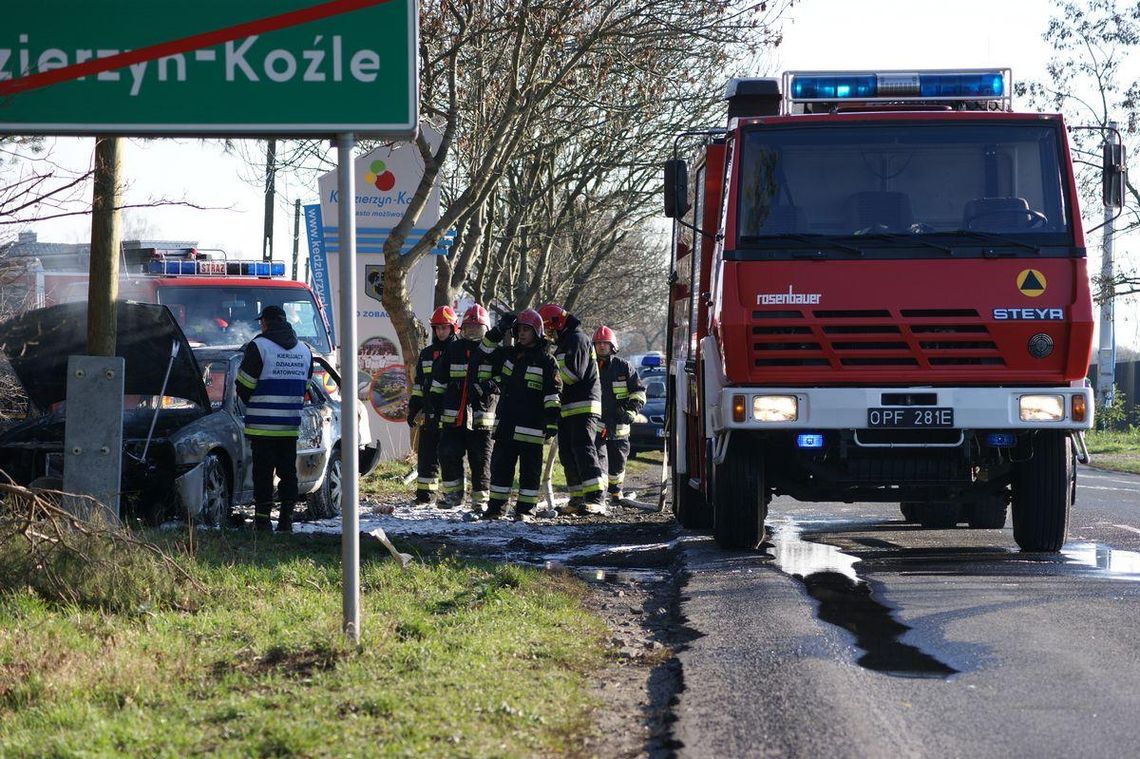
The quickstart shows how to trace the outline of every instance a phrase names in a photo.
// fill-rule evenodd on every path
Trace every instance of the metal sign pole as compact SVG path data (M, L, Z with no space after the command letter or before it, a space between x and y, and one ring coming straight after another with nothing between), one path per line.
M339 274L340 297L339 302L340 371L342 379L341 398L341 473L342 561L343 595L343 630L350 640L358 643L360 634L360 615L358 479L356 396L357 341L356 328L356 263L355 184L353 158L354 136L351 132L337 135L339 202L338 206Z
M1101 228L1102 238L1102 256L1101 287L1104 294L1100 309L1098 368L1096 395L1098 403L1103 407L1112 405L1115 388L1115 367L1116 357L1114 327L1114 301L1113 297L1114 285L1114 251L1113 247L1115 210L1112 204L1106 202L1103 209L1104 223ZM1116 122L1111 120L1108 124L1109 130L1105 139L1111 144L1116 144Z

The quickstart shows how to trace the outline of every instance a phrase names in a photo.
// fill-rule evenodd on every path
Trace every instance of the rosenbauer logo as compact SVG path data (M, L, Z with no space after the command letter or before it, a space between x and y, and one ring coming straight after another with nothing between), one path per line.
M761 293L757 295L756 305L815 305L820 303L821 299L821 294L817 293L794 293L792 285L789 285L786 293Z
M365 175L365 182L376 187L377 190L384 192L390 191L396 184L396 178L393 172L387 169L385 162L381 160L375 160L370 165L369 170Z

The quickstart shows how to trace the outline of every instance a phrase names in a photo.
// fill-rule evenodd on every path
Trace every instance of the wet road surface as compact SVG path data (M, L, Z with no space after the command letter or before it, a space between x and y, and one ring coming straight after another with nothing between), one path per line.
M881 756L1045 757L1067 755L1135 756L1140 750L1140 477L1081 468L1067 546L1061 555L1017 553L1010 529L933 531L903 522L896 504L803 504L784 497L773 502L764 552L720 552L706 534L683 533L685 579L679 607L687 638L678 655L683 684L673 709L672 743L680 757Z

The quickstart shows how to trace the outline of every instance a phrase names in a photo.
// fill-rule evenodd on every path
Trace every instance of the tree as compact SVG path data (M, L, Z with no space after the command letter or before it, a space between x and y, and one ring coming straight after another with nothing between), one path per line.
M1127 80L1123 65L1136 55L1140 46L1140 2L1120 3L1115 0L1054 0L1058 14L1051 18L1043 37L1053 47L1053 56L1047 64L1048 79L1019 84L1016 94L1027 95L1035 106L1064 113L1070 125L1089 125L1105 129L1110 121L1117 121L1124 135L1134 136L1140 132L1140 80ZM1088 209L1101 207L1101 147L1106 135L1098 130L1081 130L1070 131L1070 140L1082 202ZM1140 187L1135 180L1126 179L1126 207L1116 226L1117 236L1140 229ZM1140 278L1134 272L1119 274L1113 282L1098 282L1101 299L1140 292Z

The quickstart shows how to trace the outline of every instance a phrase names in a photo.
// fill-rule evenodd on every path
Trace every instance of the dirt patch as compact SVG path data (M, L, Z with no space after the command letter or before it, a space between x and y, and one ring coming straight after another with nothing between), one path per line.
M270 674L278 674L293 679L307 679L317 672L333 670L348 652L325 647L294 649L278 646L273 646L260 655L254 655L250 652L240 652L232 659L216 662L213 666L213 675L219 679L235 670L251 676L258 677Z

